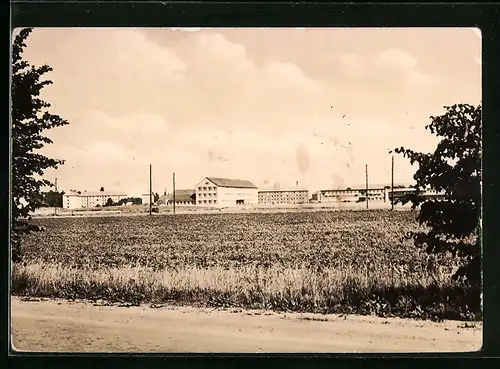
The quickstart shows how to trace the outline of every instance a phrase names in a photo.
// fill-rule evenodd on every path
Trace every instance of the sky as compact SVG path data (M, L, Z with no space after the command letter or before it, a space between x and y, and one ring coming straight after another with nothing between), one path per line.
M46 132L54 143L43 148L41 153L66 161L59 169L46 171L46 178L52 181L57 177L59 190L118 190L134 196L149 192L149 164L153 167L153 192L172 191L172 173L176 173L176 189L193 188L206 176L248 179L261 188L286 188L299 186L311 190L364 186L366 165L370 185L389 184L391 180L391 149L402 146L424 152L432 152L438 140L425 129L432 116L444 114L444 107L457 103L481 104L481 35L479 30L470 28L342 28L319 29L231 28L195 29L169 28L35 28L27 41L24 57L34 65L49 64L54 70L45 76L54 82L42 91L42 98L51 103L51 111L68 120L70 124ZM416 167L410 166L408 160L396 155L394 183L411 184Z

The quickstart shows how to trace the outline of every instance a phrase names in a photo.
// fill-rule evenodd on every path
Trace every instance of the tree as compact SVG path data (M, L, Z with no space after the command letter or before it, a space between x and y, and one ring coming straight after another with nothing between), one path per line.
M158 193L156 193L153 195L153 199L154 203L157 203L158 202L160 197Z
M25 42L33 29L27 28L21 30L19 34L15 37L12 49L12 75L11 106L12 121L11 130L12 143L11 166L12 170L11 185L11 234L12 260L16 262L21 260L21 235L33 231L39 231L40 228L30 223L30 212L34 211L43 201L39 190L44 186L54 186L49 180L43 179L44 171L50 168L56 169L63 164L63 160L48 158L38 152L44 145L53 143L51 139L43 135L44 131L68 124L66 120L57 115L51 114L48 110L51 105L39 98L41 90L53 82L49 80L43 80L41 76L53 70L47 65L36 67L23 60L22 55L23 51L26 46Z
M433 134L442 138L433 153L419 153L402 147L393 151L409 159L412 164L417 163L419 167L414 176L417 192L398 200L404 203L410 201L414 210L420 205L418 220L420 224L427 227L428 231L410 232L407 237L413 239L416 245L424 248L430 254L450 253L462 261L462 265L455 274L453 278L462 280L476 287L480 286L481 280L480 228L481 224L481 182L482 178L481 163L481 106L476 107L468 104L458 104L446 108L446 114L431 118L431 123L425 127ZM428 188L444 192L444 199L440 200L421 197L421 190Z
M108 198L106 202L105 206L113 206L114 204L113 200L111 199L113 198Z

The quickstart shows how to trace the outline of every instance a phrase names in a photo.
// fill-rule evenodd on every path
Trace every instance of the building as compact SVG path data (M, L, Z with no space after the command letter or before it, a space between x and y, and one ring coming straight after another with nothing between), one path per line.
M108 191L91 192L83 191L77 191L71 190L63 195L63 207L67 209L91 208L93 207L106 205L110 198L113 203L116 203L123 199L128 197L125 193Z
M258 202L258 187L248 180L233 179L210 177L206 177L197 184L195 191L196 204L200 206L205 206L226 207L240 205L256 205Z
M312 196L312 201L320 203L348 202L357 202L366 201L366 197L368 194L368 201L386 201L386 192L384 188L369 188L368 190L364 189L354 188L347 188L345 189L340 189L322 190L315 192Z
M309 199L309 193L307 189L272 189L268 190L258 190L258 204L269 204L273 205L278 204L301 204L308 203Z
M396 188L391 193L391 189L386 189L386 197L390 202L393 198L395 199L410 195L416 193L416 188ZM445 195L444 191L437 191L433 189L420 190L419 195L429 199L444 199Z
M148 205L150 202L150 197L153 204L154 202L154 193L151 193L151 198L149 193L145 193L141 195L141 200L142 205Z
M184 205L196 205L196 193L195 189L182 189L178 190L175 190L175 205L183 206ZM174 201L174 197L172 193L168 199L167 205L173 205Z

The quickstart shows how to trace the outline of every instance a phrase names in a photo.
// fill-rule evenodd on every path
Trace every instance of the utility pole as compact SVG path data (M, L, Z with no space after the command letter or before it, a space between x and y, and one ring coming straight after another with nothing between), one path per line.
M176 199L175 192L175 173L173 173L173 214L175 214Z
M55 179L55 188L56 196L54 202L54 212L56 215L57 211L57 201L58 197L57 188L57 176Z
M150 164L149 182L149 213L151 216L152 212L152 165Z
M369 208L368 191L368 167L366 163L365 167L366 179L366 207L367 209Z
M392 160L391 175L391 191L390 196L391 206L391 210L395 209L394 208L394 193L393 195L394 187L394 156L392 156Z

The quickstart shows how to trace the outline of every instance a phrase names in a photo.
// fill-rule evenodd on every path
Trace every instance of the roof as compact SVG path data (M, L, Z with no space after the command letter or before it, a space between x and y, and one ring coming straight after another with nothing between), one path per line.
M222 178L212 177L205 177L219 187L223 187L244 188L259 188L251 182L247 180L235 179Z
M344 188L340 189L325 189L318 191L321 192L332 192L351 191L366 191L366 188ZM386 190L383 188L378 188L380 187L374 188L375 187L370 187L369 186L368 191L372 191L376 190L380 191L381 190Z
M126 196L128 195L122 192L104 191L81 191L79 194L78 191L71 190L67 193L65 193L65 195L74 196Z
M175 190L175 200L178 201L192 201L195 195L195 190L193 189L182 189L178 190ZM168 200L173 202L174 198L173 194L171 194L168 199Z
M257 192L308 192L308 189L295 189L291 188L293 189L266 189L260 190Z

